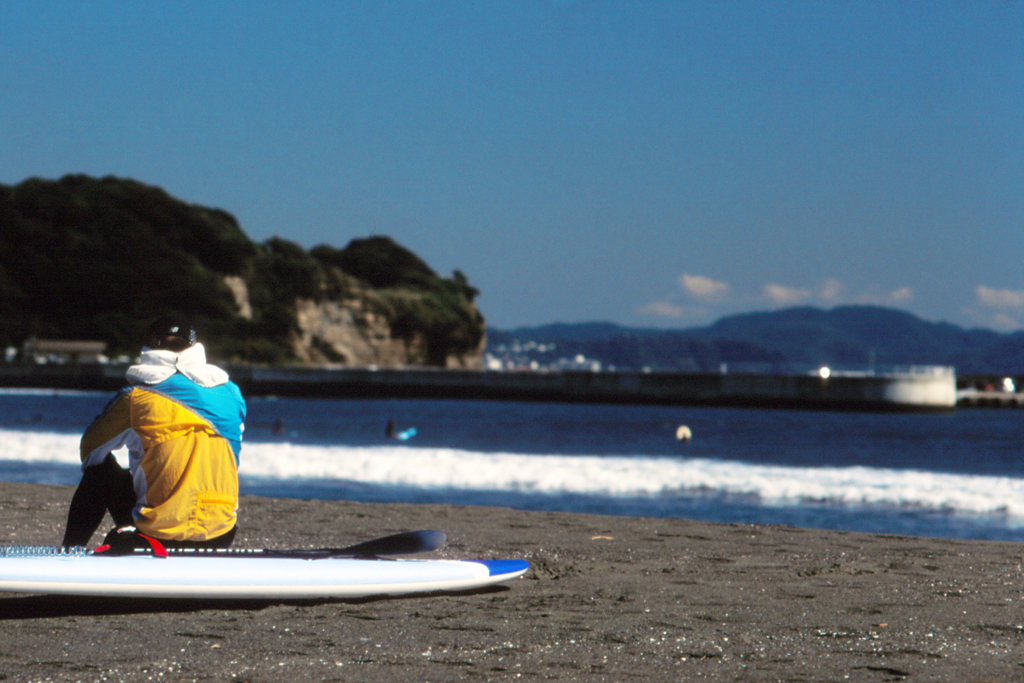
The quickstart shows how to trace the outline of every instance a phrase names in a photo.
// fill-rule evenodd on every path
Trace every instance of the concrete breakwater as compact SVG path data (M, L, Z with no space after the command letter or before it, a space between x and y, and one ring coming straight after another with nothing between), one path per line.
M317 398L403 398L464 399L723 406L836 410L923 411L953 410L957 404L956 377L951 367L925 367L884 374L862 373L823 373L803 375L573 371L551 372L496 372L465 370L417 369L382 370L337 368L226 366L245 395ZM0 365L0 386L114 391L124 386L124 365Z
M964 407L993 408L1024 408L1024 393L991 390L959 389L957 393L957 405Z
M538 401L702 405L852 410L953 410L956 404L956 380L952 368L932 368L882 375L760 375L700 373L647 373L567 371L550 373L447 370L321 370L274 368L234 368L231 375L250 395L478 399Z

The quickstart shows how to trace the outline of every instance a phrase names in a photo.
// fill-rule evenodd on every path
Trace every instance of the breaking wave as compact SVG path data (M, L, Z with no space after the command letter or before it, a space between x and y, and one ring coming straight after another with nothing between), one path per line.
M866 467L806 467L761 465L715 459L633 456L546 455L513 453L487 453L454 449L399 446L323 446L282 443L247 443L243 449L240 476L268 481L317 480L321 486L328 480L380 486L430 490L496 491L555 496L568 495L598 498L642 498L661 499L686 496L724 496L769 506L797 506L812 503L841 508L911 509L963 516L998 515L1010 526L1024 526L1024 478L958 474ZM78 465L78 436L70 434L0 430L0 460Z

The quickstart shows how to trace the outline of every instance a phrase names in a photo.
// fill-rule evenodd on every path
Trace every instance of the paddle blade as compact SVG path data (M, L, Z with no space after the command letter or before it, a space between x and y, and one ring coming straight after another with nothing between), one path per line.
M328 549L332 555L373 556L400 554L412 554L431 551L442 547L446 541L446 536L442 531L425 530L421 531L406 532L370 540L347 547L335 549Z

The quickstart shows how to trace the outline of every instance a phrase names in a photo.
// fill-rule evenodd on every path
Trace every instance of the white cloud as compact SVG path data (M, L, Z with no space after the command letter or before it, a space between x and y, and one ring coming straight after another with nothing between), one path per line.
M691 297L699 301L710 303L720 303L730 289L730 285L704 276L684 274L677 278L684 291Z
M762 292L763 296L777 306L790 306L798 304L805 301L811 297L811 293L807 290L788 287L776 284L769 284L764 286Z
M671 296L639 306L635 311L638 315L677 320L694 320L722 314L725 308L767 302L773 307L781 308L805 305L822 305L828 307L848 305L865 305L903 307L911 303L916 295L914 289L906 285L889 290L874 286L854 292L838 278L830 277L823 280L820 285L808 288L795 287L774 283L764 285L757 296L748 291L734 291L730 284L701 275L685 273L676 278L685 298L681 300L676 296ZM1000 297L991 295L993 291L982 287L979 291L979 299L983 290L991 299L1018 302L1015 306L1024 307L1024 292L1003 292ZM1003 328L1011 323L1008 319L1000 322Z
M1024 291L1003 289L1002 290L992 289L980 284L975 290L978 302L982 305L992 308L1009 308L1013 309L1024 308Z
M990 308L976 305L969 305L961 308L960 313L971 325L986 329L990 329L1001 332L1011 332L1024 329L1024 319L1012 311L994 310Z
M1020 322L1014 318L1004 313L997 313L992 320L992 325L994 329L1007 332L1019 330L1022 327Z
M823 284L819 294L819 299L825 302L831 303L838 302L843 289L842 283L838 279L831 278L826 280Z
M655 301L639 307L638 314L666 318L682 318L684 315L684 310L680 307L670 303L662 301Z
M909 287L902 287L891 292L888 297L888 301L893 304L906 304L913 300L915 295L913 289Z
M961 314L977 326L1003 332L1011 332L1024 329L1024 290L995 289L982 285L975 287L975 303L961 309Z
M816 296L817 300L824 304L833 306L857 304L862 305L893 306L901 306L910 303L915 297L914 289L904 286L885 293L880 287L870 287L867 291L855 292L849 292L842 282L834 278L829 278L824 281ZM777 285L770 285L764 289L764 296L778 303L794 303L804 298L807 293L803 290L793 289ZM770 293L768 288L773 288Z

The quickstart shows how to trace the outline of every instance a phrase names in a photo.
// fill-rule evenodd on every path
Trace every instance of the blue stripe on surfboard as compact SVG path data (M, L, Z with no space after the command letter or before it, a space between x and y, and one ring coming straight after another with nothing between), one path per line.
M489 572L489 576L498 576L508 574L515 574L529 569L529 563L524 560L513 559L511 560L478 560L474 561L487 567Z

